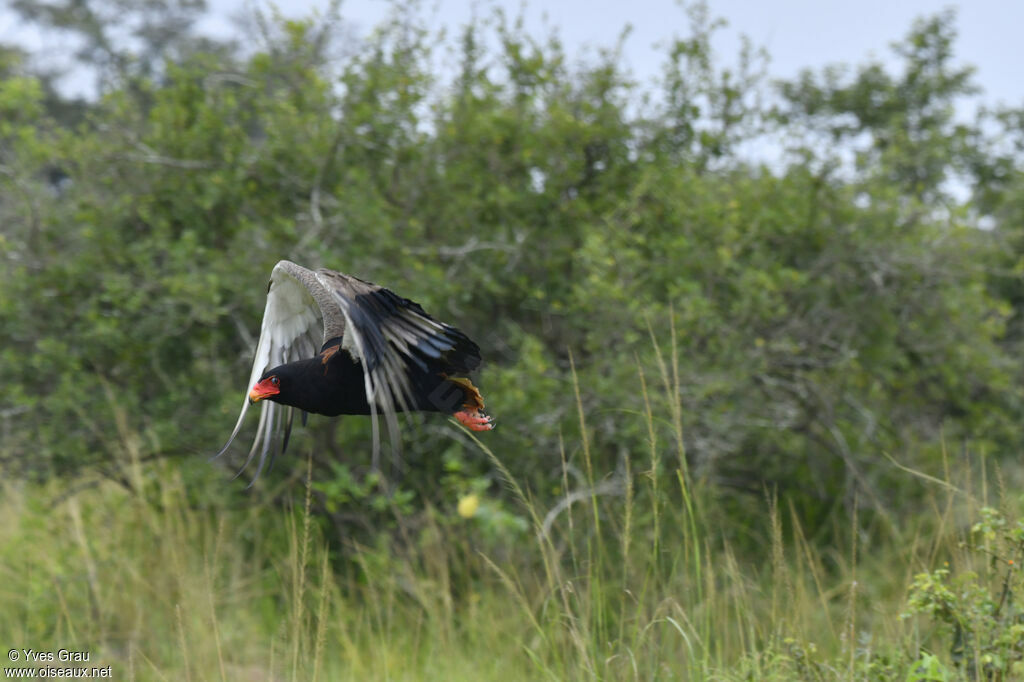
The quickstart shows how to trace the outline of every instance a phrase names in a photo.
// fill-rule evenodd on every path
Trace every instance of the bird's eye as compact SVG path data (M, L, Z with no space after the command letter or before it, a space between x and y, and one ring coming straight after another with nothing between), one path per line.
M279 380L276 376L272 376L270 380L272 384L276 386L279 385Z

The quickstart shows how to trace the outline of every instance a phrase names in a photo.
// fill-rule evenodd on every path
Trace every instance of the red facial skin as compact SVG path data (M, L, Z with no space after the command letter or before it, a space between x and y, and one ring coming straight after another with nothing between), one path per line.
M279 393L280 391L279 386L276 384L277 380L276 375L265 379L257 383L252 389L249 394L249 400L251 404Z

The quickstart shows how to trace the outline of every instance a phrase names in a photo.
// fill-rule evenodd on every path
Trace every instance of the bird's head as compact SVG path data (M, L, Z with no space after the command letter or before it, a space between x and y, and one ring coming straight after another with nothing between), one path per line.
M272 398L280 394L281 390L281 379L278 373L274 370L268 370L252 388L249 394L249 403L255 403L263 399Z

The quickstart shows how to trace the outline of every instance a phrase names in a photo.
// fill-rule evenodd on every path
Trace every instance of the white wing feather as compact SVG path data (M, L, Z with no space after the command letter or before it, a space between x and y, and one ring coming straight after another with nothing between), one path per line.
M222 455L238 435L249 407L248 392L267 369L295 360L312 357L318 352L322 334L321 313L318 305L306 287L288 272L288 266L297 267L280 261L273 269L262 322L261 331L239 417L228 441L215 457ZM254 440L242 470L249 464L262 444L258 475L262 469L271 444L275 426L281 427L275 413L281 406L271 401L262 401L262 411Z

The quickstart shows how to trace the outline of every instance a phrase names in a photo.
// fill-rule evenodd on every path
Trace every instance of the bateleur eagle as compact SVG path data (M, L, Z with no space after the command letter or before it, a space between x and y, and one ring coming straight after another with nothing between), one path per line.
M379 454L378 414L382 414L387 424L393 448L398 444L396 412L421 411L449 413L473 431L493 429L492 419L483 413L484 401L478 389L465 377L480 365L479 347L460 330L434 319L417 304L375 284L328 269L310 270L283 259L272 270L260 335L246 395L234 431L217 456L225 452L239 433L250 404L263 403L256 434L243 470L259 451L258 479L277 433L284 430L282 451L286 448L296 408L304 413L370 415L373 421L373 461L376 468ZM289 413L283 418L278 412L287 405Z

